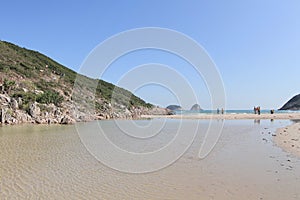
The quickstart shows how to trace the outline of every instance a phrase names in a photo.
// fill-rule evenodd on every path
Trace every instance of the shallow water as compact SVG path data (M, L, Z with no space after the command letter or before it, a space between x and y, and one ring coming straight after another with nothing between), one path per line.
M267 120L256 121L250 120L226 121L221 137L212 152L205 159L199 159L198 154L208 126L208 121L202 120L199 125L195 139L191 146L178 161L167 167L151 173L139 174L124 173L107 167L90 154L81 141L75 126L39 125L4 126L0 128L0 199L240 199L300 199L300 159L289 155L273 144L271 135L275 132L276 128L285 126L291 123L290 121L277 121L271 122ZM96 125L102 127L111 141L126 150L140 153L152 151L169 143L176 134L181 121L169 119L165 121L157 120L133 121L141 127L148 127L138 136L143 137L152 136L147 139L140 139L124 134L124 130L131 121L118 121L118 126L112 121L104 121L79 124L79 130L86 130L87 135ZM183 120L184 125L190 126L199 121L193 120ZM160 124L164 124L163 129L156 129ZM222 121L214 121L212 125L220 123ZM111 159L119 159L115 157Z

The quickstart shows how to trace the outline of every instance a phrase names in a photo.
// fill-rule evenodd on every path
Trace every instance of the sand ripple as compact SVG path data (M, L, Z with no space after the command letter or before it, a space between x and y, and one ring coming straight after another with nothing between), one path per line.
M263 125L255 125L251 122L247 125L232 125L225 126L225 131L217 146L210 156L203 161L198 159L197 155L203 135L198 136L190 150L177 162L171 166L158 172L139 175L125 174L110 169L100 163L89 154L81 143L79 138L73 126L33 126L27 125L11 127L0 127L0 199L241 199L241 195L245 199L300 199L300 161L296 158L288 158L286 153L270 143L263 142L261 132L265 130ZM291 170L286 169L290 164Z

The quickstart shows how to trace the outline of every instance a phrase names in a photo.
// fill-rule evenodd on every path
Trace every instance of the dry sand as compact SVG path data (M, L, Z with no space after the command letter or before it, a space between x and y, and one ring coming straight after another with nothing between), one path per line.
M220 115L214 114L201 114L181 115L142 115L142 118L161 118L180 119L224 119L228 120L241 119L294 119L292 120L300 119L300 113L279 113L275 114L263 114L259 115L255 114L218 114Z
M284 128L281 128L277 130L275 139L274 140L277 145L285 150L286 152L291 153L296 156L300 157L300 122L293 124Z

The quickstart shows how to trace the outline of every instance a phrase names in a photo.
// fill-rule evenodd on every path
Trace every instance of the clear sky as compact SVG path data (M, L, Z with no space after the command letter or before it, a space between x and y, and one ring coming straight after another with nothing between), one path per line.
M256 105L260 105L263 109L278 108L294 95L300 93L300 0L255 0L201 1L149 0L100 1L60 1L56 0L48 1L20 1L1 1L0 24L0 39L14 43L20 46L39 51L68 67L78 71L83 61L98 44L113 35L129 29L145 27L160 27L172 29L183 33L191 37L204 47L216 64L223 79L227 98L227 109L250 109ZM144 63L159 62L173 66L188 79L193 87L201 90L197 95L201 106L208 109L210 105L209 95L203 81L196 80L192 72L184 62L158 51L144 51L135 53L115 63L102 78L110 82L117 83L119 78L128 70ZM164 89L154 85L135 91L137 95L149 102L164 106L177 102L170 92ZM184 106L189 109L191 102L186 102Z

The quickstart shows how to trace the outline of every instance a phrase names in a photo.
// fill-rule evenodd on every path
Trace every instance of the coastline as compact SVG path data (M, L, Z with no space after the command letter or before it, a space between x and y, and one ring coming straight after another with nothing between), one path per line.
M211 119L222 120L247 120L251 119L258 120L300 120L300 113L278 113L276 114L263 114L259 115L255 114L227 114L219 115L215 114L197 115L142 115L142 118L152 119L159 118L177 119L200 120L207 120ZM300 158L300 122L296 122L291 125L281 128L277 129L275 134L273 134L274 138L274 144L281 148L286 152L299 158Z
M188 199L210 199L212 194L217 199L239 199L243 196L250 197L242 199L293 199L299 190L300 164L300 159L293 158L273 144L274 139L270 134L262 135L261 131L271 131L271 127L281 127L280 121L268 122L263 125L255 125L250 121L236 125L234 120L228 124L214 149L206 159L199 159L198 155L200 145L205 135L207 123L201 123L199 135L185 154L170 166L152 173L140 174L122 173L99 162L86 148L76 131L76 127L72 126L7 126L0 130L0 157L4 159L0 164L1 181L0 186L2 190L1 199L9 198L14 199L24 199L28 197L46 199L52 198L57 199L88 199L96 197L104 199L185 199L188 195ZM146 152L152 149L156 150L163 145L168 144L171 138L175 137L174 127L179 123L175 120L167 120L168 125L163 127L162 132L158 137L154 137L151 142L143 140L144 144L137 144L135 140L130 140L126 137L118 137L124 132L112 121L103 126L109 135L120 147L128 150ZM191 121L185 120L187 129L182 130L183 134L194 130L189 125ZM78 124L86 128L86 134L97 126L87 126L83 124ZM153 120L153 127L157 127L162 124L157 120ZM268 136L268 142L261 139ZM103 151L103 146L99 146L99 150ZM127 120L129 127L131 122Z
M218 119L231 120L250 119L276 119L285 120L283 119L291 120L295 120L300 119L300 113L277 113L275 114L263 114L259 115L255 114L202 114L182 115L141 115L142 118L148 119L160 118L179 119Z
M102 120L121 119L125 120L142 119L175 119L198 120L261 120L300 120L300 113L284 113L266 114L264 113L260 115L254 114L204 114L177 115L168 115L166 110L162 109L153 109L151 114L144 114L140 113L134 117L110 117L95 115L87 117L83 120L76 120L71 117L67 115L62 115L60 120L51 119L51 123L46 120L37 120L39 121L33 119L29 120L19 121L19 123L0 123L0 127L4 125L26 124L73 124L77 122L88 122L98 120ZM279 147L288 153L300 158L300 121L293 124L282 128L277 129L274 135L274 143Z

